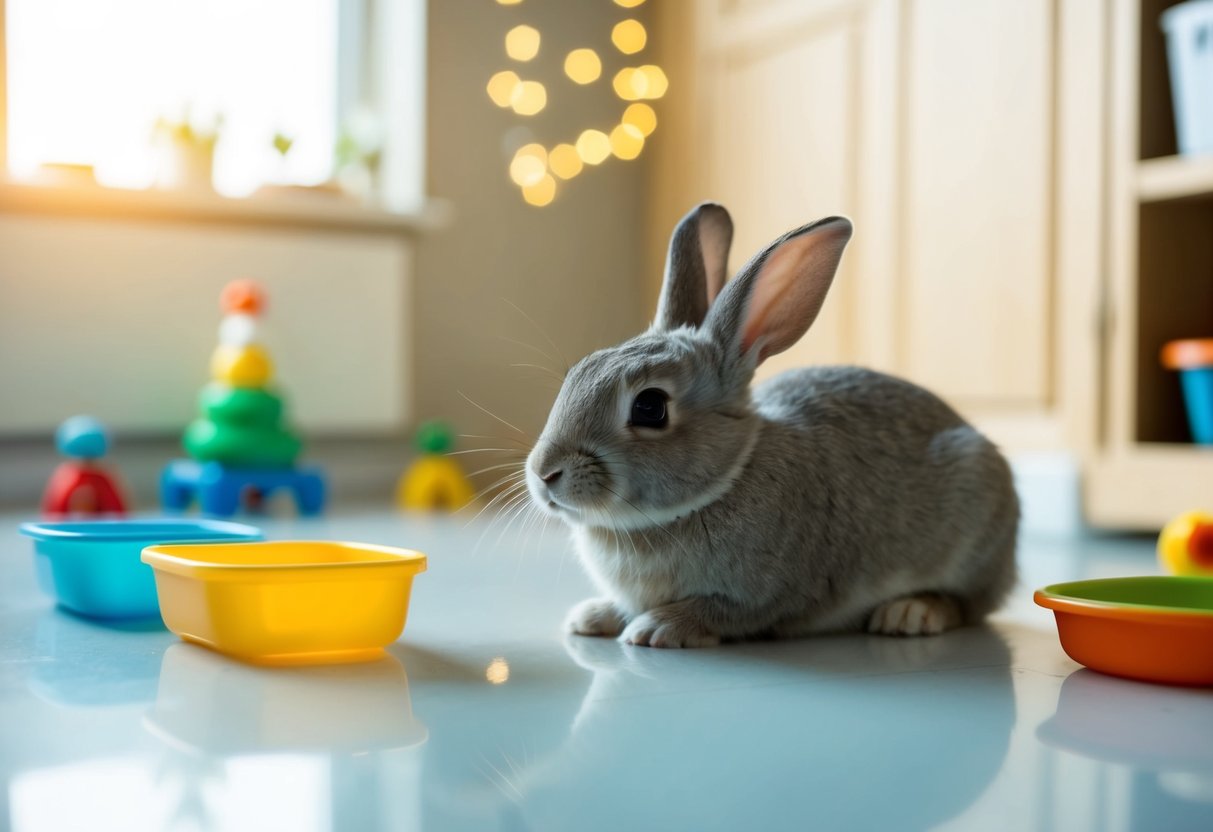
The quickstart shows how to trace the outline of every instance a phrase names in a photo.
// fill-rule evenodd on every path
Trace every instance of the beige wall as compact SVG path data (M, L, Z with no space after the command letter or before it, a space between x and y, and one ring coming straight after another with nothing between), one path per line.
M421 240L416 267L416 410L420 417L452 418L463 432L498 435L508 430L479 412L458 395L462 392L530 433L541 426L555 388L539 371L508 366L512 363L547 363L541 354L503 339L522 340L552 354L553 346L506 299L529 314L569 361L636 332L649 316L643 263L643 183L648 152L633 163L611 160L578 176L544 209L527 206L506 174L509 156L502 146L508 129L524 123L545 146L572 140L586 127L609 128L622 109L611 93L608 75L586 88L578 88L562 75L563 56L574 47L592 46L607 54L611 26L628 14L612 3L570 3L557 0L535 0L505 8L482 0L443 0L429 3L429 193L454 201L455 219L450 228ZM547 109L528 120L493 106L484 89L491 74L507 67L543 80L550 91ZM504 56L503 34L519 22L534 25L543 34L540 55L523 69Z

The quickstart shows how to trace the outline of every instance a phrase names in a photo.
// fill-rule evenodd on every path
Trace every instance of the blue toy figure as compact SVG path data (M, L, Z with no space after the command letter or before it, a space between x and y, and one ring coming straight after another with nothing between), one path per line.
M57 430L55 440L58 451L70 460L59 465L50 477L42 502L42 511L46 516L85 515L121 515L127 512L127 501L114 474L99 463L110 447L108 432L100 422L89 416L75 416L64 421Z

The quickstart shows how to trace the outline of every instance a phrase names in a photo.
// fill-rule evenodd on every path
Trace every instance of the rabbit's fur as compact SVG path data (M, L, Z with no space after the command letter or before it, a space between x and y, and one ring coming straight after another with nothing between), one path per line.
M657 318L649 332L586 357L571 369L526 467L533 501L570 524L581 560L604 595L575 607L568 622L572 631L655 646L702 646L728 639L797 635L864 628L888 634L930 634L982 618L1000 603L1015 581L1015 550L1019 510L1009 467L994 445L932 393L903 380L852 366L790 370L750 391L752 376L761 360L794 344L817 316L852 230L848 219L831 217L794 230L772 243L723 286L732 222L722 207L704 203L684 218L673 235ZM666 425L645 427L650 411L633 410L638 392L654 387L668 395Z

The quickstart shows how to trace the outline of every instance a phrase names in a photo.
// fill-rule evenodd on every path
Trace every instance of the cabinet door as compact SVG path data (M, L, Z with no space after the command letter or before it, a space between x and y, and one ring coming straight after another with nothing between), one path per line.
M901 248L898 366L905 374L968 409L994 405L1038 405L1047 402L1050 386L1052 290L1051 245L1052 201L1053 3L1049 0L920 0L906 5L902 106L905 119Z
M1055 260L1075 276L1068 222L1084 212L1065 184L1097 154L1093 148L1075 165L1075 137L1090 139L1088 100L1095 86L1055 61L1056 50L1074 46L1076 4L1047 0L719 0L670 9L667 27L690 35L679 43L682 74L695 88L670 115L680 151L660 158L655 215L664 227L699 198L721 199L732 211L736 225L734 268L780 232L817 217L845 212L857 229L818 322L799 344L768 362L759 375L810 364L854 362L897 373L936 391L1006 441L1037 446L1056 443L1060 352L1057 323L1074 317L1073 300L1056 280Z
M896 42L891 2L849 3L819 2L738 2L722 4L710 30L713 38L707 63L708 180L713 194L731 209L736 225L732 265L735 269L783 231L829 214L849 214L860 224L867 203L862 194L871 173L885 171L888 166L870 162L876 148L891 149L882 109L870 105L873 100L891 103L888 93L873 94L878 82L890 91L890 83L876 79L881 67L890 63ZM771 359L759 372L765 376L793 366L863 360L858 334L864 255L881 235L876 220L854 240L829 298L812 330L788 351ZM886 42L878 48L873 39L883 34Z

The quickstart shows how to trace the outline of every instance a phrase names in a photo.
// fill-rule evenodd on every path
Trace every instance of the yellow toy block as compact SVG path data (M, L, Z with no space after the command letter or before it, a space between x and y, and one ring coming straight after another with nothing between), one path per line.
M455 511L467 505L474 498L474 490L460 466L453 460L443 456L423 455L413 462L399 480L396 493L396 501L400 508L412 511Z

